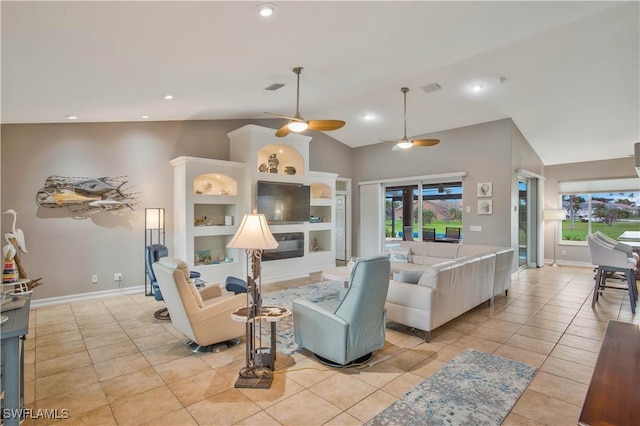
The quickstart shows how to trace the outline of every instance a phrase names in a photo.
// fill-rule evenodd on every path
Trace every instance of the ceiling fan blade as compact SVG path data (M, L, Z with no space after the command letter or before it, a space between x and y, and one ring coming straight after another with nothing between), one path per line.
M415 146L425 147L437 145L440 141L439 139L414 139L416 140L412 140L412 144Z
M403 139L379 139L380 142L392 142L396 143L403 142Z
M310 120L307 122L310 130L329 131L338 129L342 127L347 123L341 120Z
M274 115L279 117L284 118L295 121L304 121L303 119L285 115L276 113L268 112L264 112L267 114Z
M287 136L290 132L290 131L287 124L285 124L276 131L275 136L278 137L283 137Z

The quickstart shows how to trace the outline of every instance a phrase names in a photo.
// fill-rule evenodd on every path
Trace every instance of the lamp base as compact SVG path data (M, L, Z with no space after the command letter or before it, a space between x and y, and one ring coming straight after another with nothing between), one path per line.
M237 379L234 385L235 388L242 388L265 389L269 389L273 380L273 373L266 371L264 371L251 377L247 377L240 375Z
M221 342L208 345L201 345L191 340L185 343L189 350L195 353L217 353L225 351L241 343L239 339L234 338L226 341Z

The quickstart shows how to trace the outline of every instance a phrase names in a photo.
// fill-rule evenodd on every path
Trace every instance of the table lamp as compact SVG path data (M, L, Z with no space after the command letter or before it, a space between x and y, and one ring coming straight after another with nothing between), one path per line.
M262 326L260 318L262 309L261 292L261 261L263 250L277 248L278 244L274 238L269 228L264 214L252 214L245 214L236 233L227 246L228 248L245 249L247 257L247 269L251 266L251 275L247 270L246 355L246 366L241 369L235 385L236 388L256 388L269 389L273 378L272 372L265 367L262 356L257 357L255 341L257 336L259 340L258 350L262 351Z

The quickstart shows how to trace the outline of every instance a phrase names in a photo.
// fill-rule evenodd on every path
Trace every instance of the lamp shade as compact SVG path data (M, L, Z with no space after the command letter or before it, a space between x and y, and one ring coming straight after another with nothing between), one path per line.
M278 243L274 238L269 228L264 214L245 214L239 227L236 233L227 246L228 248L249 249L274 249L278 247Z
M164 229L164 222L165 224L164 216L164 212L165 214L164 208L145 208L145 229Z
M564 210L556 210L553 209L549 210L544 210L543 219L546 221L556 221L565 220L566 218L566 214Z

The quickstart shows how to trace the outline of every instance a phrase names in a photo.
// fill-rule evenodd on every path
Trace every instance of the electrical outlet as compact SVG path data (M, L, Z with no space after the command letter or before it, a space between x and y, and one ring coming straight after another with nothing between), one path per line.
M93 284L97 284L98 282L98 276L96 275L92 275L91 280L91 281Z
M562 250L562 252L561 252L563 256L566 256L567 253L566 250Z
M121 273L114 273L114 280L117 281L122 281L123 279L123 274Z

